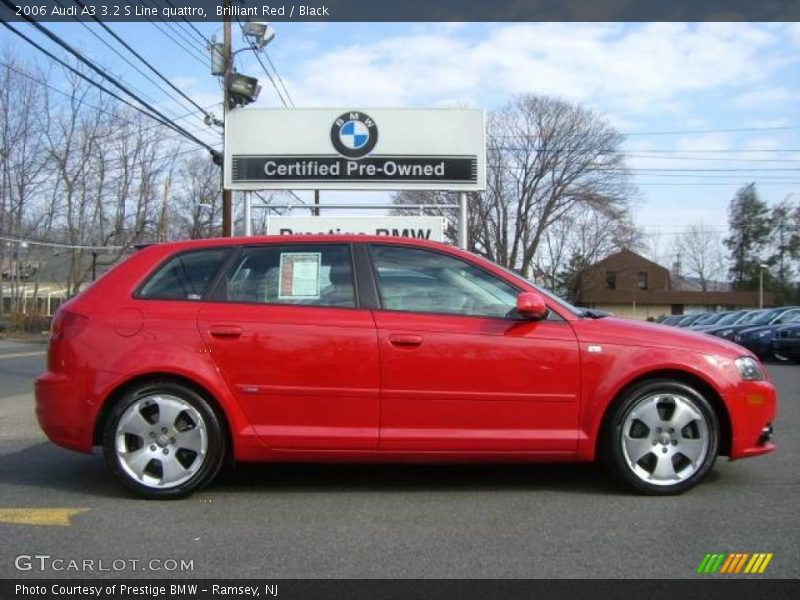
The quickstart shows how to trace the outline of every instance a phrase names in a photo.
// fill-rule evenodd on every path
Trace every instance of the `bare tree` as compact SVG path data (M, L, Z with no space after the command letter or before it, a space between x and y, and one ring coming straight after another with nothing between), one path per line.
M708 291L710 282L724 277L726 266L721 234L702 221L690 226L684 231L677 235L674 241L674 253L681 258L680 262L687 267L688 274L697 278L702 291Z
M222 232L221 227L222 206L219 168L204 155L193 155L177 167L178 180L176 193L172 202L172 216L170 220L171 235L175 237L187 237L191 239L219 236Z
M48 111L46 99L40 92L40 87L34 79L44 77L38 70L34 75L25 76L26 70L34 68L21 62L8 52L3 52L0 70L0 194L0 231L8 237L19 238L30 234L37 223L29 217L36 197L46 182L44 175L48 162L48 156L42 142L42 124ZM20 243L12 241L8 247L4 241L0 246L0 268L9 284L12 311L16 310L22 301L23 290L21 284L30 278L30 265L25 262L32 260L26 248L24 252ZM0 279L0 311L4 311L6 291L4 282Z
M512 269L527 271L536 263L548 230L578 207L597 210L599 214L626 215L633 189L621 149L622 137L599 114L556 98L528 94L515 97L506 107L488 117L487 150L487 188L485 192L470 195L468 199L471 218L469 236L471 250ZM435 204L455 201L455 195L429 192L403 192L395 196L395 204Z
M613 252L626 248L635 250L642 248L642 237L625 212L614 210L598 210L595 206L579 204L561 219L556 222L546 231L540 252L537 254L535 274L538 281L571 301L580 297L584 287L586 273L591 265Z

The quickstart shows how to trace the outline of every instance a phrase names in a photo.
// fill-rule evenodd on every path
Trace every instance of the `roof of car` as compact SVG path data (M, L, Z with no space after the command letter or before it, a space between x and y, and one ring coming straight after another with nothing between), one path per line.
M226 238L209 238L168 242L150 245L147 247L168 247L173 248L235 245L266 244L317 243L350 243L354 242L379 243L399 243L405 245L422 247L456 249L452 245L434 241L406 237L351 234L346 235L336 234L315 234L311 235L242 236Z

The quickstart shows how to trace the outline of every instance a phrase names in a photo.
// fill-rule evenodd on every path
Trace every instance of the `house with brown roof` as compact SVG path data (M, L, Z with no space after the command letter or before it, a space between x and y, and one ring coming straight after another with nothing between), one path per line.
M759 295L757 291L734 291L726 284L708 281L704 287L695 280L671 273L668 269L630 250L624 249L592 265L583 276L582 283L575 303L581 306L609 311L619 316L644 320L661 316L746 308L759 308ZM764 292L764 306L774 305L773 293Z

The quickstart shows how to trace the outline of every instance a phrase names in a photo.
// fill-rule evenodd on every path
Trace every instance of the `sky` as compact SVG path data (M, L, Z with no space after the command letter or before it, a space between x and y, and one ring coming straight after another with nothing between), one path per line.
M475 106L491 111L503 106L514 94L529 92L559 96L602 113L626 138L624 146L638 189L634 210L635 222L652 238L667 237L699 221L725 230L728 203L740 186L754 180L763 198L772 205L791 195L800 202L800 24L712 23L577 24L573 23L358 23L275 23L276 37L266 49L292 99L297 107L424 107ZM204 107L219 102L221 93L218 81L210 75L199 37L184 24L170 28L146 23L123 23L110 26ZM96 24L48 24L54 31L152 98L172 117L190 112L172 101L103 44L94 34L109 40ZM264 87L255 107L277 107L283 104L250 51L237 54L237 69L260 79ZM45 64L35 50L24 47L3 30L0 44ZM221 23L196 23L204 36L222 38ZM180 121L203 133L202 122L194 116ZM242 48L241 36L234 34L234 48ZM371 202L381 197L374 193L362 195ZM325 200L339 199L341 194L330 194ZM275 86L286 96L278 80Z

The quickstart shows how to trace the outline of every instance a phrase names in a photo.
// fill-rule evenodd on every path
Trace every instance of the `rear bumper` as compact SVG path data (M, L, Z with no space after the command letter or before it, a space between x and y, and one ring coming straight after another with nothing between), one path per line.
M767 381L742 382L735 392L726 396L726 403L729 409L731 421L732 435L730 453L731 460L763 455L773 451L778 447L772 440L772 435L765 435L766 428L771 428L776 416L777 404L776 392L771 383Z
M36 415L41 428L52 442L63 447L85 453L91 453L93 444L93 427L95 412L86 400L85 386L63 374L48 371L38 377L35 382Z

